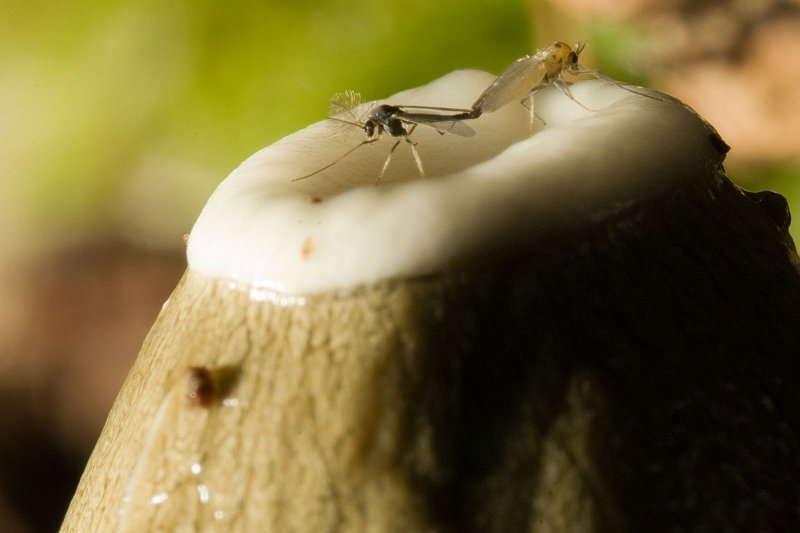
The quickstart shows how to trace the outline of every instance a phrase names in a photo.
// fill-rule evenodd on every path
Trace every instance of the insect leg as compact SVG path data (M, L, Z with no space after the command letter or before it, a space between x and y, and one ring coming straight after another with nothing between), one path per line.
M419 172L421 178L426 176L422 162L422 161L416 148L416 144L406 137L406 140L409 144Z
M533 134L534 117L540 121L544 127L547 125L546 121L536 113L534 105L535 101L535 96L548 85L539 85L530 91L528 95L519 102L530 112L529 125L529 134Z
M595 69L589 69L581 67L577 67L572 69L570 72L574 74L588 74L594 77L611 83L622 89L638 95L664 102L669 101L644 92L637 91L628 84L622 83L610 77Z
M588 111L598 111L595 109L591 109L586 106L576 99L572 94L569 88L569 84L564 79L559 76L558 78L553 81L553 84L563 92L568 98Z
M534 107L534 93L532 90L527 96L519 102L528 110L529 114L529 135L533 134L534 119L536 115Z
M416 163L420 176L421 177L425 177L425 173L422 161L416 148L416 143L410 140L410 136L416 128L417 124L412 124L409 129L405 137L406 142L410 145L411 151Z
M360 147L366 144L371 144L377 141L378 137L373 138L365 140L349 150L332 162L308 174L291 180L292 182L301 180L315 175L333 166Z
M402 139L398 139L395 143L391 149L379 174L375 183L376 187L378 185L386 171L389 165L394 151L400 143Z

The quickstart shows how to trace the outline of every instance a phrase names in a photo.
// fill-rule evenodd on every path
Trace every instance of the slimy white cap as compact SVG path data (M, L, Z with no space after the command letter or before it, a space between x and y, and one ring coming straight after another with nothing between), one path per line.
M665 96L650 99L600 79L571 85L573 100L553 86L536 96L536 131L530 136L530 112L516 102L464 123L476 131L474 136L464 137L419 125L412 135L427 175L421 178L406 140L385 134L379 142L362 146L326 170L299 181L292 181L328 164L365 139L363 129L329 120L311 125L255 153L228 176L212 195L192 230L187 252L190 271L256 288L291 294L306 294L373 283L381 280L427 275L492 254L513 254L515 250L528 248L567 225L594 223L718 164L721 158L708 140L712 131L693 111ZM495 77L480 71L456 71L420 88L400 93L378 103L467 108ZM399 139L387 171L379 185L374 185L389 152Z

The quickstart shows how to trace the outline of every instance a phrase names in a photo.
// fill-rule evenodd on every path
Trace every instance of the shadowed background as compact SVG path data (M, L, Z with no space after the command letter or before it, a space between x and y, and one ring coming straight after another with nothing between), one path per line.
M367 101L422 84L457 68L478 68L498 73L513 60L554 40L589 42L581 62L622 80L653 86L681 98L713 123L732 148L726 165L730 176L745 189L777 189L796 208L800 199L800 92L800 63L787 59L800 56L800 5L795 1L602 0L434 2L333 1L257 2L78 2L67 5L0 0L0 163L0 223L6 229L0 242L0 393L0 520L5 531L52 531L58 524L116 393L146 333L185 266L183 238L214 186L250 153L326 115L329 96L344 89L359 90Z

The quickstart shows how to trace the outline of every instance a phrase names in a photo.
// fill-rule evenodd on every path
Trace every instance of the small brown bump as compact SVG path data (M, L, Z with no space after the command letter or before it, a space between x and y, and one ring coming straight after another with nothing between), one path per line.
M716 151L721 155L727 154L730 150L730 146L715 132L709 134L709 140Z
M318 204L322 202L323 201L322 197L314 195L305 198L305 201L310 204Z
M757 204L760 208L772 221L780 230L787 231L791 223L791 214L788 203L785 197L773 191L763 191L757 192L743 191L745 195Z
M314 246L313 239L310 237L304 241L301 251L302 259L308 259L314 250Z
M187 398L190 406L208 408L211 404L215 396L216 391L215 382L211 372L208 368L200 366L187 367L186 375L187 389Z

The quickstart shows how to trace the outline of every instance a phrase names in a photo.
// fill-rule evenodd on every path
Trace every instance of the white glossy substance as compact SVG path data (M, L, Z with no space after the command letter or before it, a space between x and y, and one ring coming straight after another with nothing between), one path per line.
M401 143L380 186L373 185L394 139L387 135L378 143L361 147L332 168L301 181L290 181L330 162L363 139L363 131L325 121L310 126L256 153L235 170L215 191L192 230L188 248L189 267L193 271L256 288L298 294L348 287L389 278L423 275L491 253L501 253L534 243L537 239L567 225L594 222L650 193L696 173L718 158L708 141L709 130L698 117L679 103L643 97L603 81L594 80L573 85L572 93L589 111L552 87L537 96L535 110L547 125L528 139L529 113L515 103L468 123L477 135L465 138L419 126L413 135L429 177L420 179L408 146ZM388 103L467 107L494 78L480 71L457 71L425 86L387 98Z

